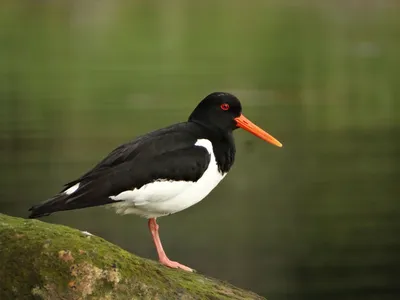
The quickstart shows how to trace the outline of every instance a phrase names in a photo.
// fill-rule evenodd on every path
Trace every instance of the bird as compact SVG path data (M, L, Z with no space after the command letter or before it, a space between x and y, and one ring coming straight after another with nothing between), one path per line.
M156 219L179 212L192 206L206 197L228 173L234 163L236 150L233 135L234 130L241 128L278 147L283 147L279 141L246 118L242 113L242 105L237 97L227 92L213 92L205 97L195 108L187 120L140 136L116 148L90 170L77 179L65 184L59 193L47 200L30 208L29 218L39 218L57 212L105 205L110 206L120 214L133 214L146 218L151 235L161 264L173 268L191 272L193 269L178 262L170 260L164 250L159 235L159 226Z

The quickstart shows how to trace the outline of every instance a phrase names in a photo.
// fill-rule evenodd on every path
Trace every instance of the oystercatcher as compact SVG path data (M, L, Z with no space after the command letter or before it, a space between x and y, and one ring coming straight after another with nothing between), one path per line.
M221 92L215 92L204 98L192 112L187 122L180 123L148 133L118 147L92 169L79 178L66 184L60 193L46 201L30 208L30 218L42 217L58 211L70 210L103 205L113 205L119 214L136 214L147 218L149 227L161 264L169 267L192 271L191 268L169 259L163 249L159 236L156 218L181 211L197 203L207 196L225 176L234 163L235 153L235 146L232 131L240 127L248 131L256 136L281 148L281 143L243 116L240 101L232 94Z

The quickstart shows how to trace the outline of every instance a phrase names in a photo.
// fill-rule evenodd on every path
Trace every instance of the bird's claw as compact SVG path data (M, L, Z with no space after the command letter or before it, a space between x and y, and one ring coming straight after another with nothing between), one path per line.
M188 272L195 272L195 270L186 266L175 261L172 261L167 258L163 258L165 259L160 259L160 263L170 268L178 268Z

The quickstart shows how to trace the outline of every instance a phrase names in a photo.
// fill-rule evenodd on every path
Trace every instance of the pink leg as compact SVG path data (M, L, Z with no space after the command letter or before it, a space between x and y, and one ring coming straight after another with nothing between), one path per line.
M186 271L192 272L194 271L190 268L177 262L169 260L169 259L163 249L159 236L158 232L159 226L156 222L156 218L150 218L148 221L148 226L150 231L152 235L153 240L156 247L159 258L160 263L168 267L173 268L178 268L182 269Z

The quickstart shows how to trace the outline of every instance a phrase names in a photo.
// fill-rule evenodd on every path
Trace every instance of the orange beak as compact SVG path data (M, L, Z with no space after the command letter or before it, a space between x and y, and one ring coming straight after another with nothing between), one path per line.
M266 141L276 146L281 147L282 147L282 144L276 139L256 125L242 115L238 116L240 117L235 118L236 123L237 121L237 126L241 128Z

